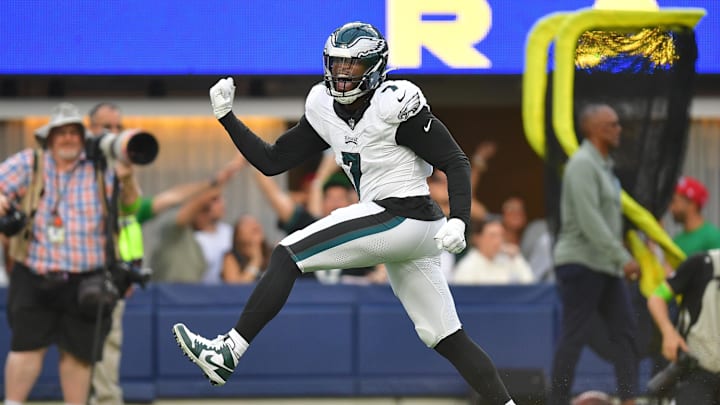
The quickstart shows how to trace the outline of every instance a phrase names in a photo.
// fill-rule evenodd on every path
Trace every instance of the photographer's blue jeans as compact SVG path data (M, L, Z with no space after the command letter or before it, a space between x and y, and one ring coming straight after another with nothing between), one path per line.
M618 395L622 400L634 398L637 394L639 373L637 349L635 345L637 326L628 289L623 279L599 272L578 263L556 266L557 285L563 313L560 335L554 356L549 405L569 405L575 370L582 350L592 339L594 326L603 326L610 341L606 353L614 367L618 388ZM599 316L602 322L596 322Z

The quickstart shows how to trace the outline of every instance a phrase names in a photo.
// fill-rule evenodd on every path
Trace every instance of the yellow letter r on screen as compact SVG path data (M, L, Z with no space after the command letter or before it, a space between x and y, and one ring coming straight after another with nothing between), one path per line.
M423 47L451 68L491 68L491 61L473 46L484 39L491 27L491 9L486 0L386 0L386 13L387 17L386 32L390 48L390 65L397 68L421 68L421 53Z

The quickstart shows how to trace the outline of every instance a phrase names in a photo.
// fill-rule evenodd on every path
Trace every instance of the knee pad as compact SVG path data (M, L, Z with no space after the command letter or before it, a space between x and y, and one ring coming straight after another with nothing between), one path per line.
M460 323L456 327L434 330L423 327L416 325L415 330L421 340L426 346L430 348L434 348L438 343L448 336L454 333L460 329Z

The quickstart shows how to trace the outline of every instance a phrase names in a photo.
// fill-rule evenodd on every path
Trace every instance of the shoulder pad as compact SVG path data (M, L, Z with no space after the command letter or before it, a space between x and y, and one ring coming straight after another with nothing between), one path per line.
M323 106L328 100L329 96L323 83L318 83L311 88L306 99L305 106L305 116L312 125L314 125L320 122L323 112Z
M321 83L318 83L311 88L306 98L305 107L306 111L311 109L317 105L327 94L325 86Z
M377 106L378 114L385 122L392 123L398 123L403 122L417 114L423 107L427 105L427 102L419 87L409 81L401 80L385 81L375 92L371 102Z

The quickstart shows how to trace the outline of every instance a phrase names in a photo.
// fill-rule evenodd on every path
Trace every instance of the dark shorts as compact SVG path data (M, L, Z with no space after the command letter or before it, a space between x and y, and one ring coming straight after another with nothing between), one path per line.
M95 346L97 350L94 360L101 360L102 344L110 329L112 319L106 316L102 318L100 341L95 344L94 339L97 322L97 310L90 308L81 308L78 303L78 284L87 274L66 274L66 277L48 277L37 275L26 267L16 263L11 274L8 294L7 317L12 332L11 351L31 351L57 344L59 349L69 353L81 360L89 363L93 360L92 351Z

